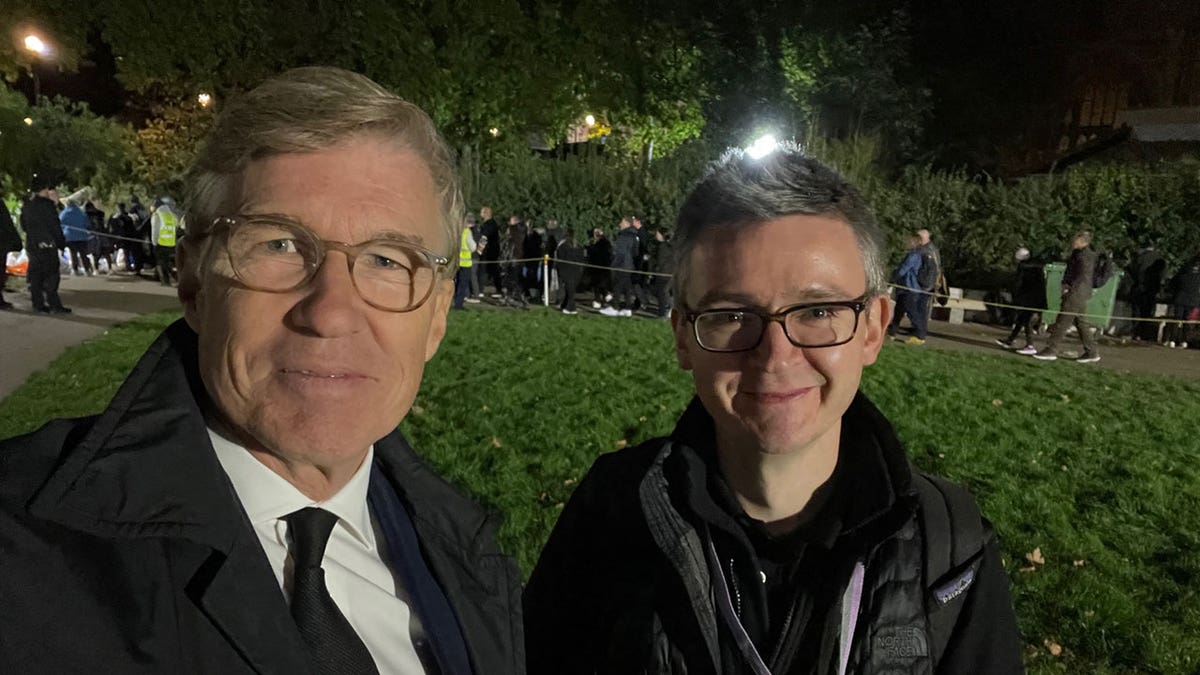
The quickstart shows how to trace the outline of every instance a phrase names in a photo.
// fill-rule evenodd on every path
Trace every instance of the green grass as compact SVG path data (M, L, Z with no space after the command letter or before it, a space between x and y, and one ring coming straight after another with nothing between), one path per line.
M864 389L891 418L917 464L970 485L999 532L1027 650L1026 662L1033 673L1195 673L1200 667L1200 450L1200 384L997 356L940 352L889 345L865 377ZM676 368L666 323L563 316L537 310L521 313L481 311L452 314L450 335L428 370L417 404L402 426L416 445L452 479L507 516L501 542L528 571L563 504L596 455L669 431L690 396L690 378ZM51 416L80 415L100 410L139 355L172 316L155 315L115 328L100 338L71 350L0 405L0 438L30 430ZM1039 547L1047 562L1031 572L1023 555ZM1043 646L1047 639L1065 648L1057 658Z

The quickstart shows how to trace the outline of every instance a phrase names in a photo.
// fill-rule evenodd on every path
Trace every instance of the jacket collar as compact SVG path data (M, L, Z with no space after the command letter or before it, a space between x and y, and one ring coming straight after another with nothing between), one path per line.
M890 423L865 395L858 392L842 418L843 432L833 479L834 493L829 504L822 510L822 517L838 518L838 526L828 533L832 538L849 537L873 540L891 533L911 515L917 499L912 484L912 470L905 452ZM676 479L677 495L694 509L697 504L712 506L693 513L712 524L728 526L732 519L714 518L709 476L697 475L698 471L717 472L714 421L696 397L680 418L671 437L680 456L668 470L668 474ZM703 461L686 460L688 454Z
M64 453L65 458L31 502L30 510L36 515L97 536L115 538L176 537L188 539L228 553L243 517L237 498L212 449L201 406L207 397L197 371L196 336L181 319L167 328L144 354L105 410L82 433L82 437Z

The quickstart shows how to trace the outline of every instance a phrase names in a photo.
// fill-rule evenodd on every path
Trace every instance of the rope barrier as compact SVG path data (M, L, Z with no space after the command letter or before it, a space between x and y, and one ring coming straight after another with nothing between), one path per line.
M1113 316L1109 317L1104 315L1075 312L1068 312L1060 310L1056 312L1061 316L1071 316L1097 320L1097 323L1102 320L1156 323L1169 323L1181 325L1200 325L1200 320L1173 319L1169 317L1133 317ZM946 294L941 294L930 291L913 289L889 282L888 286L905 292L931 296L935 299L946 299L951 302L966 300L965 298L956 298ZM1039 308L980 300L973 300L986 306L1035 312L1039 313L1051 311L1047 308Z
M90 236L102 237L132 242L135 243L150 243L150 239L137 239L118 235L99 232L77 227L64 225L62 228L82 232L88 232Z

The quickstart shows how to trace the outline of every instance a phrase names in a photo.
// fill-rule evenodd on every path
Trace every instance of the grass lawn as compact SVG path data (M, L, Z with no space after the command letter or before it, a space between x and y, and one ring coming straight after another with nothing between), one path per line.
M916 464L971 486L1000 535L1027 650L1026 661L1032 673L1196 673L1200 667L1200 430L1200 384L1112 373L1068 363L1046 364L1012 357L951 353L889 345L865 378L864 389L893 421ZM415 407L402 426L417 446L457 482L508 516L502 542L528 572L564 501L596 455L668 432L690 396L690 377L676 368L666 323L563 316L536 310L525 312L472 311L452 315L450 333L429 369ZM28 431L50 417L99 412L141 352L172 317L159 314L129 323L69 352L0 405L0 438ZM1025 557L1038 548L1045 563L1033 565Z

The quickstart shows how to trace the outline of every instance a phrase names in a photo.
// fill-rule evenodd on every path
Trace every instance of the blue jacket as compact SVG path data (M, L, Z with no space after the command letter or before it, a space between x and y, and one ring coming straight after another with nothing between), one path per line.
M895 273L893 282L909 290L922 290L918 280L918 276L922 263L922 255L920 249L911 249L906 255L903 261Z
M67 242L87 241L90 237L89 228L89 220L83 209L77 206L68 205L59 216L65 238Z

